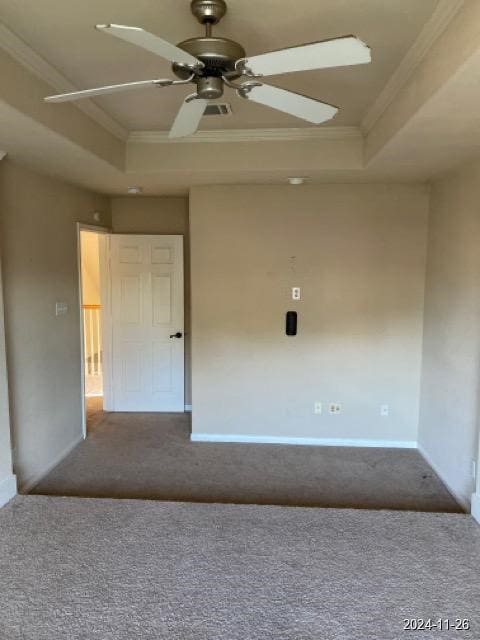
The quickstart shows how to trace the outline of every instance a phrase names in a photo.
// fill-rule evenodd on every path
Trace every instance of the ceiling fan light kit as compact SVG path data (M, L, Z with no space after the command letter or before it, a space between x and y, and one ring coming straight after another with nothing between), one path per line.
M106 86L47 97L46 102L62 102L148 87L163 88L176 85L195 84L196 91L186 97L174 121L169 137L175 138L193 135L197 130L209 101L221 98L226 87L234 89L240 97L280 111L316 125L326 122L336 115L338 108L325 102L268 84L263 81L264 77L286 73L369 63L372 59L369 47L353 35L288 48L248 57L242 45L232 40L212 36L212 27L218 24L228 11L225 0L191 0L191 12L205 28L205 36L187 39L177 45L173 45L167 41L138 27L111 24L95 26L99 31L140 47L171 62L175 78L147 80Z

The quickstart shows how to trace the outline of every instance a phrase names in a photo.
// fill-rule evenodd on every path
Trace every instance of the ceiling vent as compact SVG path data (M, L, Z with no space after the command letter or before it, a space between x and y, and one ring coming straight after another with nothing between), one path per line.
M204 116L226 116L232 114L232 109L230 104L226 103L211 103L206 106L204 113Z

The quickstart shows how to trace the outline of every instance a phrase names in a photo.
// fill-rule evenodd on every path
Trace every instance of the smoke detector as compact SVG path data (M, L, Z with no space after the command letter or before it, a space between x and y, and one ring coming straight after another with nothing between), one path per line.
M289 176L288 181L291 185L295 185L295 186L304 184L306 180L306 178L304 177L290 177Z
M131 195L137 195L141 194L143 190L142 187L138 186L131 186L127 188L127 193Z

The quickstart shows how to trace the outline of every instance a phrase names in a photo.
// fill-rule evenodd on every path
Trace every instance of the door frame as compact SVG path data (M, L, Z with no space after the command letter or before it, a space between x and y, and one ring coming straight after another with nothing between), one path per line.
M100 235L110 235L112 232L111 228L99 225L95 225L77 222L77 259L78 281L79 309L80 331L80 355L81 386L82 426L83 439L86 439L87 435L86 405L85 390L85 342L83 316L83 292L82 269L81 240L81 231L88 231L96 233ZM104 308L104 290L109 278L109 266L106 260L106 252L100 251L100 276L101 282L102 312L102 318L107 315ZM104 323L102 321L102 344L105 344L106 337ZM107 366L107 378L109 370Z

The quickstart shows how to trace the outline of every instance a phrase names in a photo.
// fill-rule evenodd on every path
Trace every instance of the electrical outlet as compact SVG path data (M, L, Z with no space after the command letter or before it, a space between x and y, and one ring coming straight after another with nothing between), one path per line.
M292 290L292 300L297 301L299 301L301 298L301 291L300 287L293 287Z
M331 403L329 406L329 413L333 415L334 414L340 414L342 409L342 405L337 403Z
M315 402L314 407L314 413L317 414L322 414L322 403L320 402Z
M381 405L380 410L380 415L383 417L388 417L389 415L389 405L384 404L386 405Z

